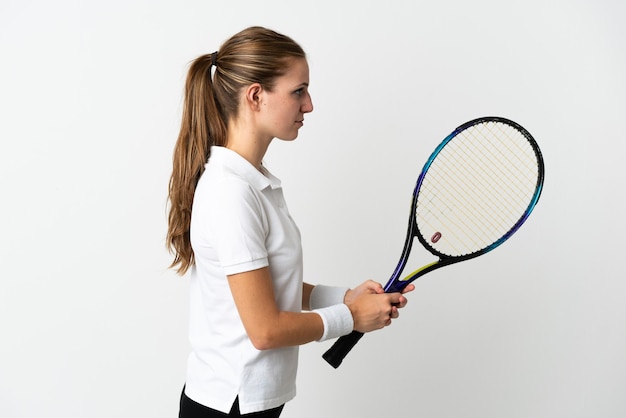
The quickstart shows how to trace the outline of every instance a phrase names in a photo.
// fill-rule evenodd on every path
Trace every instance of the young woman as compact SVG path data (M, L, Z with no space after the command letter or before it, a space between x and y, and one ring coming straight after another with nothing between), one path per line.
M385 294L380 284L368 281L353 289L303 283L302 252L299 230L287 210L279 180L263 166L262 161L272 139L295 140L306 114L314 110L309 92L309 68L302 48L288 37L262 27L251 27L233 36L217 52L198 57L191 65L187 76L181 130L175 147L173 170L169 186L170 203L168 244L175 257L172 265L181 275L190 270L190 339L192 350L188 360L187 381L181 397L180 418L253 415L259 417L279 417L284 404L295 396L295 384L299 345L338 337L354 330L368 332L388 326L407 302L403 294Z

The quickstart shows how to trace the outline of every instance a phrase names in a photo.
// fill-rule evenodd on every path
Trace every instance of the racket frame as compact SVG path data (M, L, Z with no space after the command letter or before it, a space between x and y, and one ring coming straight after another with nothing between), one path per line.
M537 203L542 192L545 168L541 151L535 140L529 132L516 122L502 117L486 116L469 121L459 126L442 141L432 153L424 165L414 188L406 238L400 259L393 273L384 287L385 292L389 293L400 292L409 284L420 277L436 269L449 265L477 257L491 251L499 246L514 234L527 219ZM502 123L513 127L525 137L531 145L537 159L538 167L537 185L534 194L522 216L517 221L503 236L487 247L471 253L460 256L449 256L438 251L429 244L420 233L416 218L416 213L420 188L429 169L433 162L446 145L460 133L473 126L488 122ZM401 279L399 279L408 261L415 237L417 238L426 249L439 259L416 270Z

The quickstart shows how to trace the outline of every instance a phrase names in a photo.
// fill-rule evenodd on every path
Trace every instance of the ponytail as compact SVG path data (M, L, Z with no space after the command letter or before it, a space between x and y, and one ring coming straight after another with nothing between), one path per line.
M191 65L186 79L181 127L174 150L173 169L169 184L169 196L170 206L167 244L174 257L171 268L177 267L177 273L184 275L195 260L190 241L190 233L191 211L195 189L210 154L210 146L215 145L224 145L226 138L226 128L215 100L212 86L211 71L217 53L200 56Z

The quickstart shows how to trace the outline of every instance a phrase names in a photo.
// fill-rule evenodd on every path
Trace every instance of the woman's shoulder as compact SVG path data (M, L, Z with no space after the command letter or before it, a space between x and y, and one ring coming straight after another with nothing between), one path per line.
M263 174L242 157L232 151L218 147L212 147L212 154L205 166L205 170L199 182L199 186L219 190L223 192L232 192L249 193L255 190L260 191L271 185L270 179Z
M201 177L196 188L196 195L205 196L211 199L224 202L246 200L252 198L256 195L255 188L244 178L236 173L226 169L220 169L216 170L207 168Z

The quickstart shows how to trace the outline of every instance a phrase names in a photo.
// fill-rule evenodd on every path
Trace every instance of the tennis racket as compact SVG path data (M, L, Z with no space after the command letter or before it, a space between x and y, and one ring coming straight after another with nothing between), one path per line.
M411 282L436 269L476 257L491 251L511 237L526 220L534 208L541 194L544 177L544 165L541 151L530 133L517 123L501 117L483 117L465 123L454 130L433 152L424 166L414 189L406 239L400 260L384 289L388 293L399 292ZM345 357L364 334L355 331L350 334L339 338L322 357L333 367L338 368ZM438 259L401 278L415 238Z

